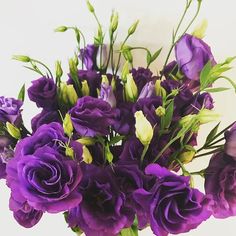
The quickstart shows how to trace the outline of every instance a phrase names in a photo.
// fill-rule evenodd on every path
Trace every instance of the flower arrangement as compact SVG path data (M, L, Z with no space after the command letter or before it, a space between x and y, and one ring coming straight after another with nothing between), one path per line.
M209 46L202 40L206 26L205 22L191 34L187 33L199 13L202 0L186 0L185 10L177 27L173 32L171 47L162 68L154 75L148 67L161 55L161 48L153 53L148 48L128 46L128 40L135 32L138 25L138 21L129 27L127 36L119 48L115 47L118 24L118 14L113 12L110 19L109 35L109 43L105 43L106 36L93 6L87 1L88 8L98 24L98 31L94 38L94 43L86 45L86 38L79 28L63 26L57 28L56 32L74 31L78 43L76 53L69 61L69 71L64 81L61 63L57 60L54 75L48 67L40 61L27 56L13 56L16 60L26 63L28 68L39 74L40 78L33 81L28 90L29 99L43 110L31 120L31 132L25 127L22 117L22 107L25 95L25 85L19 92L18 99L12 98L0 97L0 178L5 180L11 191L9 207L18 223L24 227L29 228L37 224L45 212L50 213L63 213L68 226L79 235L83 233L88 236L138 236L138 231L150 226L155 235L162 236L187 232L195 228L210 217L223 218L236 215L235 199L236 195L234 188L236 165L236 127L234 123L222 130L218 131L220 123L215 126L207 137L204 145L197 149L197 138L200 125L218 120L218 115L213 111L214 103L211 93L224 91L229 88L214 87L215 80L225 79L236 89L235 82L223 74L231 69L230 65L234 57L227 58L223 63L217 63ZM186 165L199 157L213 155L207 168L193 172L188 171ZM147 67L134 68L132 51L140 48L146 52ZM205 178L205 193L200 192L194 185L193 175L199 175ZM191 7L197 5L196 13L181 33L186 15ZM175 49L175 59L171 62L170 57Z

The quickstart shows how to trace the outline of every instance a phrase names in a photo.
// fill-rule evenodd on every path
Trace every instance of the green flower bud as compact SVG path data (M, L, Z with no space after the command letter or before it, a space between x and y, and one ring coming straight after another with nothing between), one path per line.
M61 26L57 28L53 31L58 32L64 32L68 30L68 27L64 26Z
M114 13L113 11L111 18L111 22L110 29L111 33L114 33L116 30L118 26L119 16L117 12Z
M130 72L129 66L129 62L127 61L126 61L123 67L121 75L121 78L124 83L126 83L127 79L127 76Z
M157 96L166 97L166 93L165 89L161 86L161 80L156 80L155 85L155 91Z
M27 63L31 61L31 58L27 56L23 55L15 55L11 58L18 61L25 62Z
M111 83L112 88L113 92L116 91L116 80L113 76Z
M81 143L83 145L90 146L95 144L96 140L90 137L83 137L77 140L77 142Z
M95 11L94 8L90 2L88 1L87 0L87 4L88 10L92 13L96 12Z
M61 102L61 103L71 106L75 105L78 99L78 96L73 86L74 85L68 85L65 83L61 83L60 89L59 92L59 98Z
M135 126L135 132L136 136L144 146L148 146L150 143L153 137L153 128L149 121L147 119L144 115L142 111L137 111L135 114L135 121L136 119Z
M183 127L187 125L192 122L193 122L193 119L196 119L196 115L195 114L193 115L189 115L185 116L180 119L179 124L182 128Z
M164 107L160 106L155 110L157 116L161 117L165 115L166 113L166 109Z
M108 144L105 148L105 153L106 159L110 165L111 162L112 163L114 157L110 150L109 146Z
M180 155L178 159L182 162L180 163L186 164L190 163L193 159L196 153L196 151L193 147L189 146L186 146L185 149Z
M65 152L66 156L70 157L70 158L74 159L74 152L73 148L72 148L68 146L66 146L66 148Z
M109 81L106 75L102 75L102 84L104 84L109 85Z
M72 135L73 130L74 130L70 115L67 113L65 116L64 120L63 121L63 125L64 133L69 137L73 136Z
M81 91L82 89L82 95L85 96L89 96L90 92L90 88L89 88L87 80L83 80L85 81L82 81L82 86Z
M139 23L139 20L137 20L128 30L128 35L132 35L136 30Z
M138 90L137 85L136 85L134 80L132 74L128 74L127 76L127 80L125 84L125 93L127 101L135 102L137 100L138 94Z
M60 61L56 61L55 66L56 74L56 78L61 78L63 74L63 69L62 71L61 62Z
M83 160L86 164L91 164L93 160L92 156L89 150L86 146L83 146L83 152L82 156Z
M72 58L70 59L69 60L69 65L70 73L72 74L76 74L77 76L78 71L76 63L76 60L75 62L73 58Z
M217 121L220 117L220 115L211 110L206 109L202 109L197 115L198 120L200 123L201 124L205 124L211 122Z
M207 20L203 20L201 24L195 28L195 29L192 34L194 36L201 39L205 37L205 35L208 24Z
M76 68L79 64L78 55L75 53L74 60L74 64L75 62Z
M18 140L21 138L21 134L19 129L15 126L12 124L8 122L6 124L6 128L9 134L14 138Z

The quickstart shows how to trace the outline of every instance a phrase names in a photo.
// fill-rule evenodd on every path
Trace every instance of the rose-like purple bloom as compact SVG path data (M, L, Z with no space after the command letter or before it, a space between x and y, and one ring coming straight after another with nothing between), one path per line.
M151 81L147 83L143 88L138 98L138 100L144 98L150 98L155 96L156 94L155 89L155 85L153 81Z
M116 100L115 96L113 92L112 86L108 85L104 83L102 83L101 88L100 94L99 98L100 98L108 103L109 103L112 108L116 107Z
M30 228L36 225L40 220L44 212L36 210L31 206L30 206L24 198L22 195L19 200L19 198L18 197L18 202L16 199L10 198L10 202L9 206L11 211L13 211L13 214L16 221L22 226L26 228Z
M1 96L0 99L0 122L4 122L2 123L8 122L13 123L17 125L21 122L21 110L20 110L23 104L22 101L12 98L8 98Z
M106 102L101 99L95 98L88 96L86 96L79 99L75 107L72 108L69 112L71 116L71 119L75 129L79 135L93 137L97 135L107 135L109 132L109 126L113 125L115 120L114 119L116 114L115 110L111 107L109 103Z
M38 107L41 107L47 110L51 110L51 109L56 107L57 105L57 87L53 79L43 77L33 81L31 86L28 90L28 95L31 101L35 102Z
M138 90L139 94L140 93L145 85L149 82L154 80L153 75L152 77L152 72L148 69L140 67L137 69L133 68L131 71L132 74L135 82L137 86Z
M236 181L236 162L234 159L223 152L221 152L214 155L211 159L209 165L205 171L205 189L206 193L213 197L214 203L212 206L213 215L217 218L226 218L232 216L236 216L236 193L235 189Z
M85 48L80 50L80 54L79 57L83 62L87 70L97 70L97 61L98 48L97 46L93 44L90 44L85 47Z
M31 121L31 126L34 133L39 127L40 127L44 124L48 124L54 122L61 122L61 119L59 114L58 111L49 111L43 110L43 111L34 117L33 117Z
M84 171L84 175L82 179L81 183L79 187L79 191L82 195L83 199L79 206L69 211L67 220L71 228L78 227L84 231L87 236L105 236L115 236L124 228L129 227L132 225L134 218L134 211L130 208L126 206L126 197L124 193L120 191L119 186L116 182L113 172L109 167L105 169L92 165L87 165L87 169Z
M81 194L77 190L79 184L82 176L81 170L77 162L69 158L64 156L51 147L46 146L39 148L31 155L17 156L9 161L7 168L7 180L12 192L13 198L17 198L19 194L24 196L30 206L37 210L46 211L50 213L56 213L74 208L76 206L81 202L82 198ZM18 187L16 188L16 183Z
M178 42L176 45L175 50L177 62L181 71L188 79L192 80L199 81L199 79L200 73L205 65L210 61L212 65L212 66L216 64L210 48L204 41L191 35L187 34L185 34Z
M236 122L229 131L225 132L225 137L226 141L225 146L225 153L230 156L235 160L236 160Z
M150 189L139 189L134 192L134 198L140 207L141 213L144 211L148 213L151 228L156 236L166 236L170 233L175 234L183 233L195 228L205 220L209 218L211 214L205 205L207 201L202 193L196 189L192 189L189 185L189 177L177 176L166 169L156 164L151 164L146 168L145 173L156 177L156 180Z

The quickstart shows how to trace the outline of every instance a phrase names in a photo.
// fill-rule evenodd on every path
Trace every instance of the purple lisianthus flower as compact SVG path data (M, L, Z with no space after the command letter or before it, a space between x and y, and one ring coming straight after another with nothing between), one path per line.
M75 107L72 108L69 112L71 116L71 119L75 129L79 135L93 137L97 135L107 135L109 131L109 126L113 125L115 120L114 119L116 114L115 110L111 107L109 103L106 102L101 99L95 98L88 96L86 96L79 99Z
M165 168L161 167L157 164L151 164L145 169L145 173L156 177L156 182L148 189L139 189L134 192L134 198L142 210L148 213L151 228L156 236L166 236L170 233L175 234L183 233L195 228L205 220L210 217L211 213L204 204L208 203L203 194L196 189L191 188L189 184L189 177L179 176L172 173Z
M131 71L133 77L138 89L139 94L140 93L145 85L149 82L154 80L153 75L152 77L152 72L148 69L140 67L137 69L133 68Z
M28 95L31 101L35 102L38 107L41 107L45 109L46 110L50 110L56 107L57 107L57 87L53 79L43 77L36 80L32 81L32 85L28 90Z
M30 228L34 226L39 222L42 217L43 213L44 212L36 210L31 206L30 206L24 198L22 195L18 200L14 199L11 197L9 207L12 212L13 210L13 215L16 221L22 226L26 228Z
M235 160L236 160L236 123L235 123L230 130L225 132L225 137L226 141L225 146L225 153L230 156Z
M8 122L13 123L17 125L21 122L21 108L23 104L23 102L19 100L12 98L8 98L1 96L0 97L0 122L4 122L2 123Z
M82 176L82 173L80 167L76 161L64 156L51 147L45 146L38 149L31 155L17 156L10 160L7 166L7 180L8 184L11 189L13 198L17 200L18 195L22 195L26 199L28 204L37 210L44 211L51 213L56 213L74 208L76 206L81 202L82 198L81 194L77 190L79 184Z
M109 103L112 108L116 107L116 100L115 96L113 92L112 86L108 85L104 83L102 83L101 88L100 94L99 98L100 98L108 103Z
M206 64L210 61L212 65L212 66L216 64L210 48L204 41L191 35L187 34L185 34L178 42L176 45L175 50L177 62L181 71L188 79L196 81L200 81L199 80L200 73Z
M33 117L31 121L31 126L34 133L39 127L40 127L44 124L48 124L54 122L61 122L61 119L59 114L58 111L49 111L43 110L43 111L34 117Z
M109 167L106 169L92 165L87 165L87 168L84 172L83 178L79 187L79 191L82 195L83 199L79 206L69 211L67 220L71 228L78 227L84 231L87 236L92 236L96 235L101 236L105 235L112 236L116 236L124 228L129 227L132 225L134 218L134 212L131 208L126 206L126 197L124 193L120 191L119 186L116 182L115 178L112 171Z
M154 97L156 94L155 89L155 85L153 81L151 81L147 83L143 88L138 98L138 100L143 98L147 98Z
M87 70L97 70L97 61L98 48L97 46L93 44L90 44L85 47L85 48L80 50L80 54L79 57L83 62Z
M232 216L236 216L236 201L235 203L236 195L235 187L236 181L236 161L225 153L221 152L214 155L211 159L209 165L205 171L205 189L206 193L213 197L214 203L212 206L213 215L217 218L226 218Z

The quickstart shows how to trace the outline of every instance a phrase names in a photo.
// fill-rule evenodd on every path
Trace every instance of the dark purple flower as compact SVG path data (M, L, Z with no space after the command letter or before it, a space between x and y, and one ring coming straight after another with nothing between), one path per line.
M133 68L131 72L133 76L133 77L138 89L139 94L140 93L145 85L149 82L154 80L154 77L153 79L152 73L149 69L145 69L145 68L140 67L137 69Z
M90 91L90 96L97 97L97 90L100 89L101 83L101 76L97 71L91 70L79 70L78 73L78 77L80 82L85 81L87 81ZM70 84L74 84L73 80L71 78L69 74L69 79L67 83Z
M98 48L97 46L93 44L90 44L85 47L85 48L80 50L80 54L79 57L83 62L87 70L97 70L97 61Z
M212 66L216 64L210 48L204 41L191 35L187 34L185 34L178 42L176 45L175 50L177 62L181 71L188 79L192 80L199 81L199 79L200 73L205 65L210 61L212 65Z
M225 132L225 137L226 141L225 146L225 153L230 156L234 159L236 160L236 122L229 131Z
M58 111L49 111L43 110L43 111L34 117L33 117L31 121L31 126L34 133L39 127L40 127L44 124L48 124L52 122L61 122L61 119L59 114Z
M166 79L173 79L173 76L175 76L175 78L178 72L178 65L176 61L173 61L169 63L163 70L163 72L162 72Z
M11 197L9 206L11 211L13 211L13 214L16 221L22 226L26 228L30 228L36 225L40 220L44 212L36 210L28 204L25 200L23 196L20 197L22 198L17 200L19 201L17 201Z
M139 189L134 192L134 198L140 206L141 214L144 210L149 216L150 225L155 235L162 236L166 236L170 233L175 234L183 233L195 228L205 220L210 217L210 211L204 206L207 202L203 194L196 189L192 189L189 185L189 177L177 176L166 169L156 164L151 164L146 168L145 173L156 177L156 180L150 189Z
M22 101L12 98L8 98L1 96L0 99L0 122L4 122L2 123L8 122L13 123L17 125L21 122L21 111L20 109L23 104Z
M212 196L214 203L212 207L213 215L217 218L226 218L232 216L236 216L236 192L235 188L236 180L236 162L233 158L222 152L221 152L214 155L211 159L209 165L205 171L205 189L206 193Z
M108 85L104 83L101 85L101 89L99 98L100 98L108 103L109 103L112 108L116 107L116 100L115 96L113 92L112 86Z
M57 105L57 87L53 79L43 77L36 80L32 81L32 85L28 90L28 95L31 101L35 102L38 107L41 107L47 110L51 110L51 109L56 107Z
M74 208L76 206L81 202L82 198L81 194L77 190L79 184L82 176L81 170L77 162L69 158L64 156L51 147L46 146L39 148L31 155L15 155L15 157L8 162L7 169L7 180L8 184L11 189L13 198L18 198L18 195L22 195L26 199L28 204L37 210L46 211L52 213L56 213Z
M72 108L69 112L71 116L71 119L75 129L79 135L93 137L97 135L107 135L109 132L109 125L110 127L114 123L114 119L116 114L115 110L111 108L110 104L106 102L101 99L95 98L88 96L86 96L79 99L75 107Z
M79 187L79 192L83 195L83 200L79 206L69 211L69 214L67 220L70 227L78 227L84 231L87 236L95 236L93 235L102 236L115 236L124 228L129 227L132 225L134 218L134 211L130 208L126 206L126 197L124 193L120 191L119 187L116 182L112 171L109 166L107 169L91 165L87 165L87 169L84 171L84 175L82 179L81 183Z
M153 81L151 81L147 83L143 88L138 98L138 100L144 98L150 98L155 96L156 94L155 89L155 85Z

